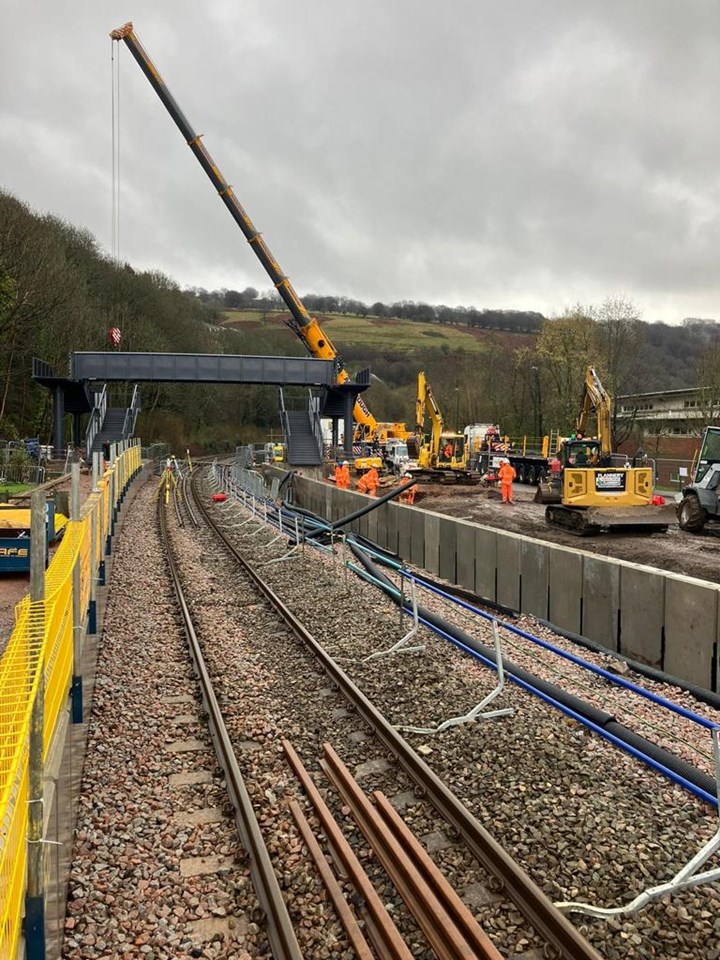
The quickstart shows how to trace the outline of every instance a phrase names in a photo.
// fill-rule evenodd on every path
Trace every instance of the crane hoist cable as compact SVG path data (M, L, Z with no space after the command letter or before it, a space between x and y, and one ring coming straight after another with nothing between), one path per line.
M120 101L119 48L117 62L114 55L114 45L111 40L111 138L112 142L111 201L111 253L113 261L117 264L119 260L120 223L119 210L120 192L119 188L120 180Z

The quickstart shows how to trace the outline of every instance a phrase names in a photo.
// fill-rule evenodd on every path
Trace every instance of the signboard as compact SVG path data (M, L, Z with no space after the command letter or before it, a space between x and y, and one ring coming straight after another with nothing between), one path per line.
M599 472L595 474L596 493L619 493L624 491L626 487L626 481L627 471L608 471L606 472Z
M108 339L112 346L116 348L120 346L121 340L121 330L117 327L112 327L108 329Z

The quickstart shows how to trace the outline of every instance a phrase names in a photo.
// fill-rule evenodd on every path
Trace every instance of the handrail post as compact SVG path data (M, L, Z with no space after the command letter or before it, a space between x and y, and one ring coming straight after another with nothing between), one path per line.
M41 489L31 493L30 588L30 604L41 604L42 618L34 616L28 622L28 640L29 688L32 693L35 670L37 673L37 682L31 713L29 736L28 773L27 878L25 904L25 932L27 960L44 960L46 953L45 928L45 863L43 838L44 818L44 724L45 668L44 658L45 632L44 602L45 598L45 570L47 546L47 526L45 494Z
M72 612L73 634L73 670L71 690L72 716L73 724L83 723L83 700L82 677L80 669L83 623L82 623L80 575L82 559L80 541L72 572ZM71 468L71 490L70 507L71 521L78 525L80 521L80 463L74 462Z

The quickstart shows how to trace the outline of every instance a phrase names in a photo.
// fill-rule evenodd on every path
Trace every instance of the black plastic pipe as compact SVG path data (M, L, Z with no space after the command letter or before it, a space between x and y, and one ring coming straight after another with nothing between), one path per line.
M550 683L537 677L503 657L503 665L506 673L531 686L624 742L655 760L676 774L712 796L717 796L717 786L714 778L649 740L644 738L617 721L613 715L594 706ZM425 621L491 661L495 660L494 649L479 642L464 631L428 609L418 605L418 615ZM396 588L359 547L350 542L350 548L363 566L383 587L388 595L399 605L400 599ZM405 609L412 612L412 601L406 597L402 601Z
M657 682L666 683L677 687L689 693L698 700L720 711L720 694L708 690L681 678L676 677L661 670L628 657L619 652L610 649L597 642L585 637L557 627L548 621L537 619L538 623L549 628L561 636L596 653L607 655L623 661L635 672ZM486 601L476 598L480 604L485 605Z
M599 654L622 660L635 672L656 682L666 683L689 693L696 699L720 711L720 694L714 692L631 658L588 638L569 631L541 618L535 617L536 622L568 640ZM508 617L515 618L522 616L520 612L512 608L504 606L460 587L435 580L423 573L423 580L433 586L473 604L499 612ZM397 560L397 556L373 543L355 535L359 541L366 541L373 551Z
M413 478L404 484L390 491L386 494L378 499L372 498L369 504L350 514L328 524L329 528L333 531L341 529L359 518L376 509L385 503L393 499L403 492L417 483L417 478ZM316 536L320 535L321 531L306 534L306 539L310 539Z

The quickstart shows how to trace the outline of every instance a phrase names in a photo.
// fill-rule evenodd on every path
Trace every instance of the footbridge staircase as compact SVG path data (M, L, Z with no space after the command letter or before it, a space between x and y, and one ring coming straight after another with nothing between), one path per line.
M107 383L94 395L94 405L91 411L85 438L85 450L89 461L94 453L103 451L110 444L133 437L138 414L141 408L139 387L135 384L129 404L120 397L114 398L108 395Z

